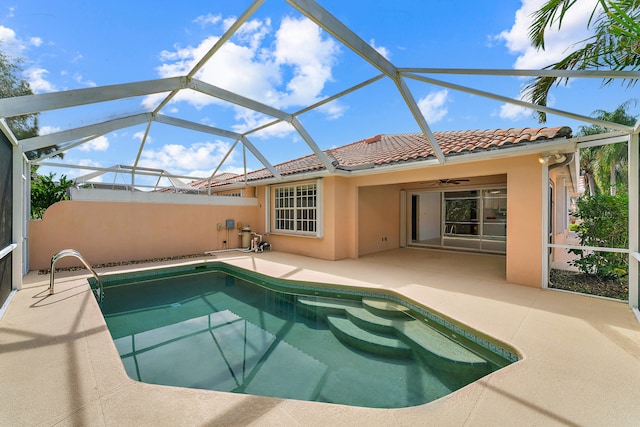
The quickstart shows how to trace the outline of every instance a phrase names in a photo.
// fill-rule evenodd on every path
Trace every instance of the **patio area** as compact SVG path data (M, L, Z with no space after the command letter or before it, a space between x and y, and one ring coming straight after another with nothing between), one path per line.
M442 426L481 425L599 425L618 426L637 425L640 413L637 396L640 382L640 324L627 304L562 292L514 285L505 282L505 257L494 255L468 254L418 249L397 249L362 257L356 260L326 261L277 252L224 254L180 261L100 269L98 275L175 264L218 260L279 278L392 290L514 347L523 359L435 402L415 407L399 409L373 409L143 384L128 379L98 306L87 285L88 271L56 273L56 295L48 296L48 276L32 272L24 278L23 289L15 294L0 322L0 393L3 397L0 412L0 425L189 425L299 425L303 426L348 425L435 425Z

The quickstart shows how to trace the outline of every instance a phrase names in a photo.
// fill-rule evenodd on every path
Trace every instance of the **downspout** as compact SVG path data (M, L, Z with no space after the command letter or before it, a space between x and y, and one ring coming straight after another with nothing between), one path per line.
M569 165L573 160L574 158L574 153L563 153L566 158L565 159L565 160L559 163L556 163L552 165L549 165L549 170Z

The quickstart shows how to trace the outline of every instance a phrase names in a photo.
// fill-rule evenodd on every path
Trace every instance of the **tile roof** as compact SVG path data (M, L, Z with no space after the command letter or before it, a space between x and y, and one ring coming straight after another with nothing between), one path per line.
M378 135L340 147L323 151L331 161L338 161L337 169L350 170L367 169L386 165L430 159L435 157L433 150L422 133L410 133L408 134ZM572 136L571 128L570 127L530 128L436 132L434 135L443 153L447 157L475 152L491 150L558 139L566 139ZM305 172L324 170L324 166L314 154L273 166L281 175L287 176ZM254 181L272 177L272 173L265 168L247 173L247 181ZM244 176L240 175L230 181L244 181Z
M218 181L225 181L232 180L235 178L240 177L240 175L232 173L227 172L221 173L214 176L212 179L217 181L212 181L212 187L218 185L223 185L227 183ZM204 179L200 180L192 181L189 185L195 188L200 189L206 189L209 181L208 179Z

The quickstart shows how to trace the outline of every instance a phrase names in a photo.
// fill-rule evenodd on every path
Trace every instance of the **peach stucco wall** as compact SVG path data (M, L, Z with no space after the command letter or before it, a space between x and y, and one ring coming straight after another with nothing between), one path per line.
M352 179L351 184L359 189L358 226L358 254L362 255L399 247L400 209L399 195L400 189L418 189L426 181L438 179L477 176L506 175L508 194L508 227L507 231L506 280L512 283L536 287L540 287L542 282L542 223L542 167L538 161L537 154L519 157L440 166L403 171L390 174L367 175ZM385 236L390 239L385 242L381 240Z
M394 248L398 248L400 244L400 187L395 185L387 186L361 187L358 192L359 198L359 216L358 225L359 247L359 255L364 255Z
M245 224L257 223L257 206L216 206L107 202L62 201L48 208L42 220L29 222L29 261L31 270L48 268L52 256L60 250L69 248L78 250L88 262L95 265L109 262L148 259L201 253L205 251L237 247L241 246L237 231L216 230L218 222L224 224L226 218ZM57 266L81 265L72 258L63 258ZM228 240L227 246L223 244L223 240Z
M334 260L357 257L355 225L357 223L356 218L357 194L354 187L348 178L340 177L326 177L321 180L323 202L319 205L323 210L323 220L324 236L320 238L295 236L278 233L269 234L266 238L275 250L330 260ZM265 206L265 190L262 186L258 191L259 221L261 230L265 230L265 213L262 207Z
M505 277L508 282L535 287L541 286L542 254L542 169L536 154L519 157L422 168L385 173L344 177L334 176L321 178L324 236L319 238L272 233L264 236L274 250L333 260L351 258L399 247L401 234L400 195L402 190L420 188L428 181L446 178L502 176L506 176L508 192L508 218L506 268ZM30 223L30 268L35 269L47 268L52 255L60 249L76 248L93 264L115 261L182 255L240 246L237 233L232 232L228 239L226 230L218 231L215 226L228 218L250 225L253 231L263 234L266 228L266 189L263 185L256 190L257 205L252 207L147 204L139 203L61 202L48 209L43 220ZM221 242L226 239L230 240L226 246Z

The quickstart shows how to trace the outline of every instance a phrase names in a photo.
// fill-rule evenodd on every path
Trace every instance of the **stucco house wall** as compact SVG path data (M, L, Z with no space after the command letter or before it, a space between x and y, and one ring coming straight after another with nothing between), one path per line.
M542 167L536 154L514 157L347 177L331 176L322 178L322 200L319 205L323 211L323 237L318 238L274 233L263 236L275 250L330 260L351 258L400 247L401 223L400 193L403 189L419 188L425 181L473 176L506 176L508 196L508 222L505 278L508 282L537 287L541 286L542 216ZM91 264L192 254L241 246L237 230L218 230L217 225L230 218L262 234L266 229L266 186L259 186L255 206L225 206L79 201L63 201L49 208L41 221L30 221L30 269L47 269L52 255L64 248L78 249ZM73 264L74 259L64 259L60 265Z
M432 180L470 176L486 176L505 175L508 194L508 210L506 280L512 283L537 287L541 286L542 216L542 166L538 160L538 154L424 168L350 177L328 177L322 179L323 192L324 238L313 238L273 233L267 237L276 250L331 260L351 258L400 247L401 220L400 191L406 188L420 188L420 183ZM265 206L265 186L258 189L259 206ZM261 224L265 222L265 211L261 208Z

